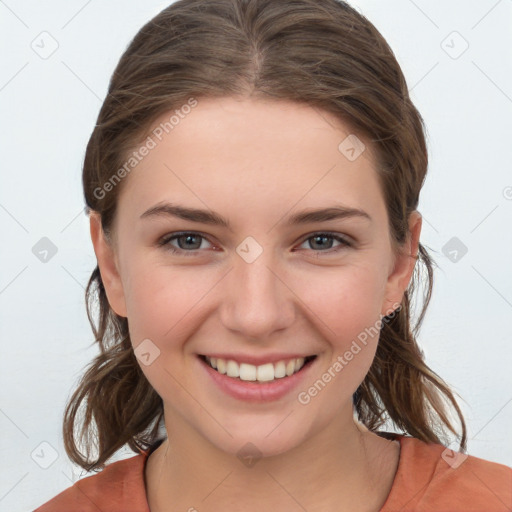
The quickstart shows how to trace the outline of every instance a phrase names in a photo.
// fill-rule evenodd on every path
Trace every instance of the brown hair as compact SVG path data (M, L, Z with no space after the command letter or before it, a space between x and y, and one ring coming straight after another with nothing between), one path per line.
M104 233L110 237L118 196L124 182L107 188L115 170L121 169L134 145L145 138L156 117L200 98L247 96L264 99L291 100L333 113L369 143L377 156L377 172L385 198L394 248L398 249L407 240L409 215L416 209L427 170L428 159L423 120L409 97L406 82L395 56L383 37L364 16L340 0L178 0L153 18L137 33L118 63L86 150L83 171L83 187L87 210L99 212ZM116 314L110 307L97 265L86 288L87 314L101 352L89 366L66 407L63 424L64 446L71 460L88 470L103 468L107 460L126 444L138 454L156 442L163 419L163 403L140 369L130 341L127 319ZM460 409L447 384L427 366L415 338L432 295L434 262L420 242L414 273L399 310L383 320L377 351L370 370L352 398L359 420L373 432L389 420L400 430L426 442L442 443L445 427L457 435L446 410L450 401L463 427L459 450L466 451L466 426ZM423 296L423 306L415 326L411 331L411 299L421 279L420 264L426 269L427 286ZM94 304L99 308L96 327L91 315ZM83 418L78 415L82 402L86 408ZM79 451L78 440L86 447L85 455Z

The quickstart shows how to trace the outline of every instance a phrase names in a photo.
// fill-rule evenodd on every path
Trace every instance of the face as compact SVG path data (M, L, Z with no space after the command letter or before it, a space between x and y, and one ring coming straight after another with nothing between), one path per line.
M234 454L249 440L265 455L283 453L352 415L352 396L370 368L376 349L380 316L389 314L398 307L413 271L422 217L411 217L411 236L401 256L393 253L386 210L369 145L357 158L341 144L352 131L328 113L287 101L271 102L227 98L201 100L168 134L154 140L156 144L123 181L115 223L115 242L112 248L104 241L97 216L91 216L91 234L110 305L117 314L128 318L131 339L144 374L164 402L166 427L178 433L180 424L223 451ZM358 209L353 215L304 217L303 213L320 209ZM170 215L170 208L153 209L165 205L205 211L202 215ZM305 358L306 365L291 376L280 376L293 359L297 369ZM211 368L202 356L217 357L217 370ZM240 364L226 363L231 376L221 375L222 359ZM170 118L168 112L155 122L155 128ZM233 376L242 371L242 379Z

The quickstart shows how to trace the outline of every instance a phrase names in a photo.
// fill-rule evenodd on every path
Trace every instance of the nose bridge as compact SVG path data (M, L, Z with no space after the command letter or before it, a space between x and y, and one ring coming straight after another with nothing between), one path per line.
M291 292L282 281L278 265L274 258L271 250L258 249L253 240L248 240L246 246L243 242L237 249L238 254L234 259L234 267L229 277L228 293L223 297L222 320L227 328L238 331L245 337L261 338L270 335L273 331L285 328L293 319L293 304L290 299Z

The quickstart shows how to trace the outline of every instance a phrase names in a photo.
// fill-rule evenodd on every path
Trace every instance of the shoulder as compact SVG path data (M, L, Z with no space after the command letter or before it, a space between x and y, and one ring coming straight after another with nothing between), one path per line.
M83 478L38 508L34 512L94 512L100 511L105 512L149 512L146 497L144 478L144 465L147 455L144 453L107 465L100 473Z
M397 436L401 446L399 465L392 488L382 512L389 512L393 510L449 510L453 512L478 511L494 512L512 510L512 468L473 456L453 451L439 444L424 442L412 437Z

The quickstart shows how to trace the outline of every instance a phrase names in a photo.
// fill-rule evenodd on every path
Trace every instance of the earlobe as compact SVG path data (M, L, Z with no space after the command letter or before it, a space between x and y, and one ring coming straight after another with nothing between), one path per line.
M402 300L404 293L407 289L411 280L418 257L419 240L422 226L422 218L419 212L413 211L409 218L409 232L408 237L400 252L396 257L394 266L388 278L386 288L385 300L383 304L381 314L388 315L399 306Z
M101 225L101 220L100 216L97 212L91 211L89 215L90 217L90 232L104 288L111 308L118 316L127 317L126 310L126 305L121 277L119 271L118 263L114 248L107 240Z

